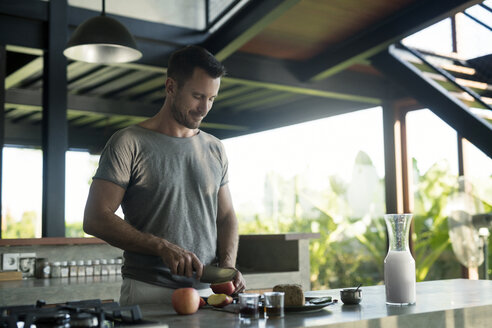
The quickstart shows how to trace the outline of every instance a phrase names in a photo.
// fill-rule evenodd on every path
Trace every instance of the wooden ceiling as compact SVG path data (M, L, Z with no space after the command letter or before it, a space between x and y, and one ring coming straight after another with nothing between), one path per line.
M378 0L371 1L349 0L332 0L328 1L310 0L301 0L242 47L240 51L259 55L272 57L280 59L305 60L312 58L319 54L325 49L335 46L356 35L363 33L374 25L382 22L416 0L400 0L396 1Z

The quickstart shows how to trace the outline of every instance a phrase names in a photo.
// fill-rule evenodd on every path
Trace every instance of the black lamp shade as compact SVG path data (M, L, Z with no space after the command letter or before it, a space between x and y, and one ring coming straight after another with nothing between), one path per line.
M87 20L76 28L64 51L64 55L69 58L76 60L94 63L117 63L134 61L140 58L143 54L136 48L136 43L133 37L123 25L115 19L101 15Z

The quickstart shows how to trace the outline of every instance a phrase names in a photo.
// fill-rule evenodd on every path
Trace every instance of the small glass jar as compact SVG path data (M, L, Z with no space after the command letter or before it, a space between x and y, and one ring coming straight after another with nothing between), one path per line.
M87 260L85 263L85 275L88 276L93 276L94 274L94 269L93 265L92 260Z
M101 275L105 276L108 275L109 275L109 271L108 264L106 259L101 259Z
M72 277L77 277L78 273L77 262L75 261L70 261L69 264L69 276Z
M62 278L66 278L69 277L69 270L68 261L62 261L61 264L60 271L60 275Z
M37 278L41 278L45 279L46 278L50 278L51 272L51 267L49 261L45 258L37 258L35 262L35 275Z
M85 262L83 260L79 260L78 262L77 269L77 275L78 277L82 277L85 276Z
M61 278L61 262L57 261L56 261L52 263L51 268L51 278Z
M116 263L115 259L109 259L108 269L109 273L109 275L115 275L116 273Z
M93 263L93 275L96 276L100 276L101 274L101 264L100 260L96 259Z

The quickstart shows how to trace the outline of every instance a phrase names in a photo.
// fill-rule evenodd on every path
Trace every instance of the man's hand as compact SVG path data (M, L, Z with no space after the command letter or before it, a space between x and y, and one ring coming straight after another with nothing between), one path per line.
M237 294L242 292L244 291L246 287L246 283L243 276L242 276L241 272L236 269L236 274L233 280L233 283L235 287L235 290L233 294Z
M159 249L159 253L164 262L170 269L172 274L181 275L189 277L193 277L193 271L196 271L196 279L199 280L202 275L203 271L203 265L195 254L163 239L163 246Z

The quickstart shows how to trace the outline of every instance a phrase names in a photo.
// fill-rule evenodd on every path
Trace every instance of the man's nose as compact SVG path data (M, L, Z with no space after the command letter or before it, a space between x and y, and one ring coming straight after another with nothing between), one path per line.
M210 102L206 100L201 100L203 101L200 101L199 107L198 109L201 115L204 116L207 114L211 107L211 102Z

